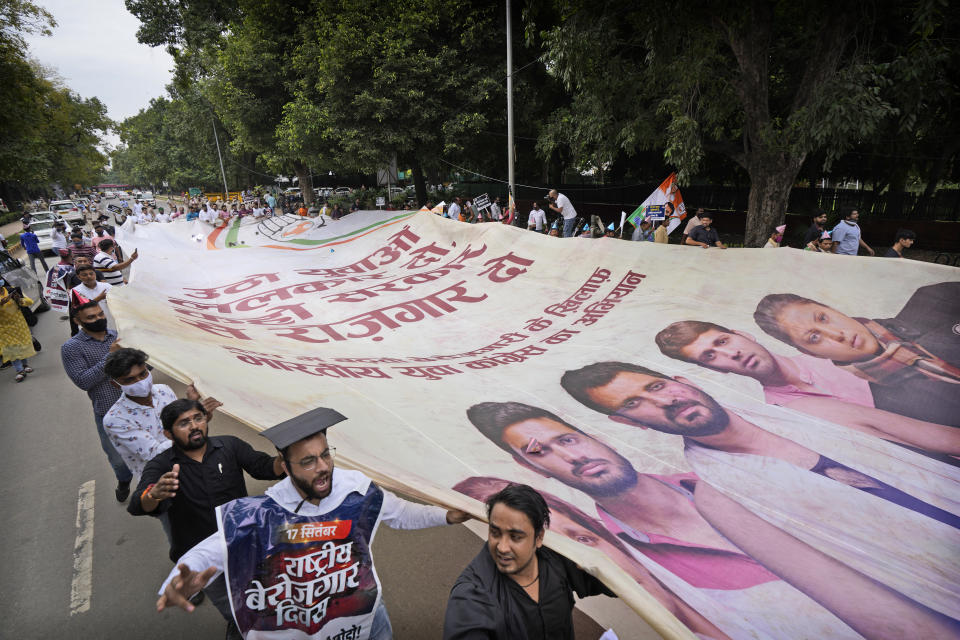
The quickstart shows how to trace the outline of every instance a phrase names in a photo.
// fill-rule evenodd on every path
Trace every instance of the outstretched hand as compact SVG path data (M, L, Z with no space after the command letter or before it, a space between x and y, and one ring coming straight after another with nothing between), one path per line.
M157 611L161 612L169 606L179 607L191 613L194 609L194 605L188 599L195 594L206 585L209 580L217 573L216 567L211 567L201 572L192 571L185 563L178 566L180 574L172 579L165 588L163 594L157 601Z

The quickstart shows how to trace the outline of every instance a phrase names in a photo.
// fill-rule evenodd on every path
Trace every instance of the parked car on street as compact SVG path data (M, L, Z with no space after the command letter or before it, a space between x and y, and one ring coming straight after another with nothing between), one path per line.
M22 261L12 257L6 250L0 250L0 275L11 285L19 288L23 294L33 300L34 304L30 306L32 311L49 311L50 307L43 295L44 285L40 276L27 266L24 265Z
M332 192L336 196L348 196L352 193L353 189L346 187L338 187Z
M62 219L71 224L83 224L84 218L77 204L70 200L58 200L50 203L50 210L58 214Z
M156 201L153 193L148 191L144 191L146 192L141 192L137 199L141 204L149 206L156 206Z
M49 220L39 222L31 221L30 230L37 236L39 249L43 252L52 251L53 249L52 237L54 222Z

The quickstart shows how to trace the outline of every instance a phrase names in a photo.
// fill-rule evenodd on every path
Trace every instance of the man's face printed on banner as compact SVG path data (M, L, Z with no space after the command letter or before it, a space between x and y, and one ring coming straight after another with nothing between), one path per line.
M738 332L727 332L709 328L688 345L680 349L680 354L688 360L718 371L743 375L763 379L777 371L777 363L768 350L751 338Z
M711 397L682 378L675 379L661 378L634 372L619 372L609 383L587 390L592 401L610 411L610 418L615 421L670 434L697 437L714 435L723 431L729 423L729 418L721 406Z
M600 441L549 418L542 417L522 421L508 426L503 433L503 440L512 450L517 458L543 475L554 478L571 487L595 497L616 495L633 487L637 480L637 474L628 460ZM534 438L540 445L533 451L528 445Z
M817 303L799 302L785 306L776 316L777 323L798 349L816 357L828 359L838 362L858 362L868 360L874 357L880 347L875 337L858 321L832 308Z

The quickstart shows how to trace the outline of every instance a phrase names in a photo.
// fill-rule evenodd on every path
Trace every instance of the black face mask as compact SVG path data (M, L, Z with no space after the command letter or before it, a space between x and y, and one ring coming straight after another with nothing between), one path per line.
M107 327L107 321L105 318L101 318L92 322L84 323L80 324L87 330L94 333L98 333L106 331Z

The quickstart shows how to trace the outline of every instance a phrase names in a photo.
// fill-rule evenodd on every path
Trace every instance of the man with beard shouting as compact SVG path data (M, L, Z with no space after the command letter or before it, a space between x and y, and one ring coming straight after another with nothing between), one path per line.
M188 549L217 531L214 507L247 495L243 471L260 480L271 480L283 477L284 471L279 457L256 451L246 442L233 436L208 436L209 413L198 399L177 399L164 406L159 414L164 436L172 441L172 446L158 454L146 464L139 483L128 505L128 512L135 516L146 515L168 518L171 544L169 554L171 561L176 562ZM233 624L225 582L221 577L203 589L232 628Z
M158 612L173 605L192 611L188 598L216 576L224 572L229 582L233 615L243 637L270 638L361 638L381 640L393 637L370 547L381 520L393 529L417 529L467 521L468 513L408 502L378 487L363 472L334 468L334 449L328 446L326 430L347 418L333 409L319 407L262 432L280 451L280 464L289 477L269 488L263 496L237 499L217 507L217 531L186 552L164 583L157 605Z

